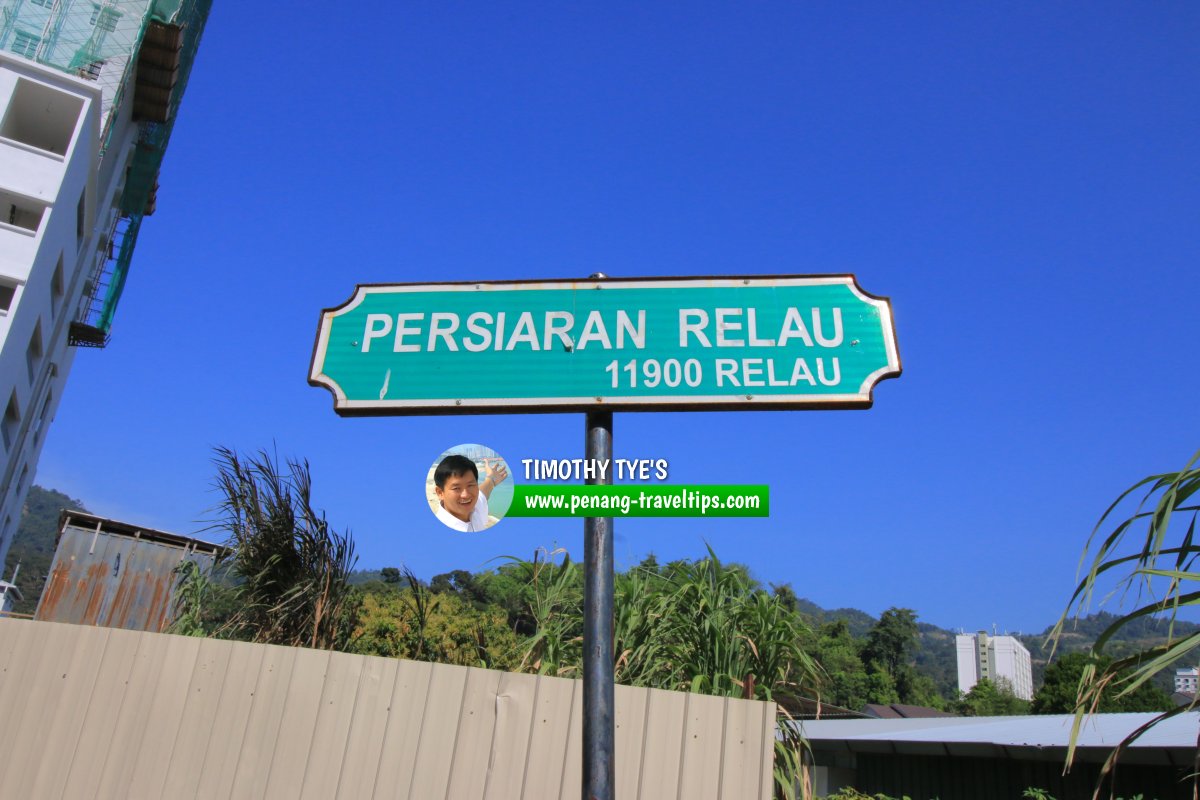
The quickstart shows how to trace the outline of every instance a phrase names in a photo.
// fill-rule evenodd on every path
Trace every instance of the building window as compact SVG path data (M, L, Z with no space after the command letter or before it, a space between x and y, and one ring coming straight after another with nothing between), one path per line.
M11 48L12 52L30 59L34 59L40 43L40 38L27 33L23 31L15 31Z
M20 420L20 415L16 392L14 390L7 405L2 423L0 423L0 433L3 439L6 450L11 450Z
M11 308L14 301L17 288L17 285L0 279L0 313L6 314Z
M52 276L51 283L51 301L52 313L56 315L60 309L65 292L65 280L63 255L60 253L55 270Z
M53 391L48 391L40 412L39 417L40 423L45 424L48 420L48 416L52 405L53 395Z
M35 444L39 441L40 433L48 422L48 417L52 403L53 391L47 391L46 397L42 404L41 409L37 417L32 424L32 430L33 440Z
M77 249L82 246L85 231L86 211L86 186L80 196L77 206Z
M100 31L111 32L115 31L117 22L122 13L110 7L101 7L100 5L93 3L93 11L90 20L90 24L97 27Z
M40 364L43 353L41 327L40 320L38 320L29 341L26 358L29 381L32 385L35 380L37 369Z

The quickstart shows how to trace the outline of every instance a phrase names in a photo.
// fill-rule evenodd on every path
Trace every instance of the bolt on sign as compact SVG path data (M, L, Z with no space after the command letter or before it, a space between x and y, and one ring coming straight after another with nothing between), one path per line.
M860 290L853 275L360 285L346 304L323 311L308 382L331 390L339 415L541 412L545 411L833 408L869 408L875 383L901 374L890 303Z

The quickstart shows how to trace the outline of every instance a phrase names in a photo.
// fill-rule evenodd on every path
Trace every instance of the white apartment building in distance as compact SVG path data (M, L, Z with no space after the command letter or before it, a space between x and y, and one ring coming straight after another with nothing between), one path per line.
M1200 668L1194 667L1188 668L1176 669L1174 679L1174 691L1176 692L1194 695L1200 690Z
M0 565L5 560L77 347L104 347L125 281L142 219L154 211L159 169L212 0L0 0L0 409Z
M1033 696L1032 670L1030 653L1016 637L1008 635L990 636L984 630L974 634L960 634L956 636L958 683L960 692L968 692L981 680L986 678L995 683L999 680L1009 686L1014 696L1024 700L1031 700Z

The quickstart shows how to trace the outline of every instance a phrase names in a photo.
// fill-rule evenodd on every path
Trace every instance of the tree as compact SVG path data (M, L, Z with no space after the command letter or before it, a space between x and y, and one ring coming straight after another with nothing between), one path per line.
M492 603L493 599L489 594L486 586L468 571L459 569L446 573L435 575L430 583L430 590L436 594L451 593L481 608Z
M399 569L395 567L385 567L380 570L380 575L383 582L389 584L398 584L401 580L401 573Z
M215 460L218 471L216 484L223 496L217 527L228 532L227 544L233 551L231 568L238 605L222 632L251 641L329 649L344 647L353 625L352 593L348 578L355 559L351 536L333 531L323 515L312 507L310 467L306 461L289 460L282 466L266 450L245 458L229 448L217 448Z
M796 594L790 583L782 584L770 584L772 592L788 611L796 613L799 609L799 599Z
M1073 760L1078 733L1084 716L1098 710L1106 695L1116 699L1130 697L1161 671L1169 669L1175 660L1200 646L1200 631L1176 635L1174 624L1181 610L1200 605L1200 569L1196 563L1200 553L1200 544L1195 540L1198 506L1194 498L1200 490L1200 452L1196 452L1181 471L1149 476L1128 489L1103 513L1086 544L1080 566L1088 565L1053 633L1055 641L1061 637L1072 613L1079 615L1085 612L1097 588L1106 589L1115 577L1119 594L1137 597L1143 604L1117 618L1098 638L1092 648L1093 659L1084 665L1075 705L1076 717L1067 758L1068 766ZM1167 641L1101 665L1100 658L1111 639L1124 628L1155 615L1165 618L1168 626ZM1132 732L1110 754L1101 770L1100 781L1107 777L1128 744L1158 722L1196 706L1196 700L1164 712ZM1130 507L1139 492L1142 499Z
M941 708L946 704L932 679L918 672L913 662L913 653L919 645L920 632L915 611L903 608L891 608L884 612L869 632L861 654L871 680L870 703L903 703Z
M1029 702L1016 697L1013 693L1011 683L1000 677L994 682L987 678L979 680L970 691L961 697L955 707L956 712L963 716L1002 716L1023 715L1029 713Z
M881 693L880 688L868 674L860 656L860 645L850 632L848 623L843 620L834 620L819 627L813 648L815 659L820 665L824 674L822 682L821 699L831 704L854 710L861 709ZM891 693L894 694L894 684L890 684Z
M1079 683L1089 665L1095 670L1103 672L1110 670L1114 659L1107 656L1096 657L1081 651L1063 655L1047 667L1042 686L1034 696L1030 709L1033 714L1048 714L1075 713ZM1102 712L1139 712L1166 711L1172 707L1170 696L1151 683L1143 683L1134 692L1118 697L1115 692L1109 691L1102 695L1096 710ZM1129 669L1125 671L1114 680L1120 682L1128 679Z
M518 667L521 655L518 638L508 626L505 611L496 605L480 610L451 593L439 595L431 601L425 588L410 581L408 587L396 592L379 593L369 592L363 597L350 647L351 652L366 654L513 671Z
M904 608L890 608L882 614L879 621L869 632L863 654L864 661L876 664L891 676L898 681L901 674L908 665L908 659L915 648L919 633L915 611Z

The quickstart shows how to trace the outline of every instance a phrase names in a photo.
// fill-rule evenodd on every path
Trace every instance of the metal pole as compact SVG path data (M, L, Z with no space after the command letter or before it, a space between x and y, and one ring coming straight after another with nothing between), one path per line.
M583 691L583 800L614 800L614 695L613 594L614 574L613 517L588 517L584 519L585 559ZM585 464L612 463L612 412L588 412L586 416ZM608 485L612 483L612 468L603 475L584 479L587 485Z

